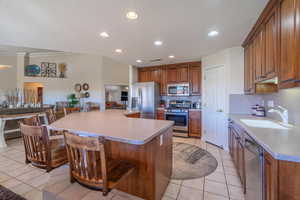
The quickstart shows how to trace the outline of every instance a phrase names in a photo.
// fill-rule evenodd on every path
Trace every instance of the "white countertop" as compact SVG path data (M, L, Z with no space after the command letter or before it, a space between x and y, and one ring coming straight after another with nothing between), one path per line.
M128 118L124 115L129 113L128 111L122 110L108 110L106 111L100 111L88 112L74 113L70 114L63 118L58 120L50 125L49 124L49 128L59 130L68 130L77 133L86 135L97 136L104 136L106 139L121 142L132 144L141 145L146 143L150 141L155 137L165 131L172 126L175 122L163 120L158 120L135 118Z
M229 118L242 127L248 134L250 136L276 159L296 162L300 162L300 127L298 126L289 127L288 129L262 128L253 126L249 126L242 122L241 119L252 119L269 120L275 122L279 124L279 122L268 118L255 117L250 115L229 114Z

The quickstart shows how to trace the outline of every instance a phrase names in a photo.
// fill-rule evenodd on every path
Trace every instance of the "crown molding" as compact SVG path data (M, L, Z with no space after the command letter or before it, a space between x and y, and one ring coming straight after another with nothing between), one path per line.
M29 57L42 57L57 56L67 55L71 55L74 53L64 52L41 52L37 53L31 53L30 52Z

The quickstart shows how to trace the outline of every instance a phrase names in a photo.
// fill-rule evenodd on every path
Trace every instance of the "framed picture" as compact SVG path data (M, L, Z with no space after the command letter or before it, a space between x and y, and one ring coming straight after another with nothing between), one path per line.
M49 63L45 62L42 62L41 65L41 77L48 77L48 69Z
M49 63L48 70L48 77L57 77L57 67L56 63Z

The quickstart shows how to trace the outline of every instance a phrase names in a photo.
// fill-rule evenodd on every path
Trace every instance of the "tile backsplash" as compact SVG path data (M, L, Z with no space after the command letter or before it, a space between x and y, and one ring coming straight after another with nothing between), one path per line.
M279 105L287 109L289 113L289 123L293 124L300 125L300 88L294 88L290 89L282 89L277 93L261 95L246 95L238 94L230 95L229 108L229 112L237 114L251 114L251 106L257 104L264 104L266 111L270 109L268 106L268 101L273 101L275 106ZM281 120L280 116L275 113L270 113L266 112L268 118L269 117L277 120Z

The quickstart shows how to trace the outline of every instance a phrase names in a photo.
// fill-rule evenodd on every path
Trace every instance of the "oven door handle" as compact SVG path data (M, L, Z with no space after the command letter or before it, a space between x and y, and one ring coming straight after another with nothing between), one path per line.
M189 114L187 113L165 113L165 115L174 115L187 116Z

